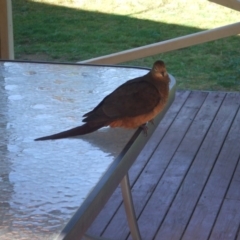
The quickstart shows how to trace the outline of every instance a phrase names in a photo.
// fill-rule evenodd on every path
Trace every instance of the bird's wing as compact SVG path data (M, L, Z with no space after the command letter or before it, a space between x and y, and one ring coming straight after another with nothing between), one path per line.
M153 110L157 105L161 99L159 92L156 87L149 82L145 81L140 81L138 82L132 82L128 84L125 84L118 88L111 94L107 97L104 100L100 107L101 107L103 111L108 117L112 119L116 118L129 117L139 116L140 115L145 114Z

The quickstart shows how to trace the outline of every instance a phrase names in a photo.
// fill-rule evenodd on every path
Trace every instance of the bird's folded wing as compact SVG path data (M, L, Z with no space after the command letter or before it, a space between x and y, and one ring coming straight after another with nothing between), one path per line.
M112 118L133 117L145 114L151 111L157 106L161 99L159 92L155 86L149 82L145 81L140 82L134 82L129 84L123 85L117 89L105 99L101 105L102 110L108 117Z

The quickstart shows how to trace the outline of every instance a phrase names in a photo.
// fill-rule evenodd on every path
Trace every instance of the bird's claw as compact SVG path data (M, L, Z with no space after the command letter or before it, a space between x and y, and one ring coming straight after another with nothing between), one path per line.
M144 125L143 123L140 127L143 131L144 135L147 136L148 134L148 128L146 122ZM149 121L153 126L154 124L154 119L152 119Z
M148 134L148 128L146 124L142 124L140 127L143 131L144 135L147 136Z
M154 119L152 119L149 121L153 126L154 124Z

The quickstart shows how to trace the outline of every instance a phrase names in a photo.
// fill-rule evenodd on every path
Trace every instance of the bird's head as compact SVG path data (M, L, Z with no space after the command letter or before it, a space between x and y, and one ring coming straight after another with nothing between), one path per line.
M165 64L163 61L159 60L157 61L153 64L153 66L151 70L152 75L154 78L163 79L167 78L168 80L168 74L166 69Z

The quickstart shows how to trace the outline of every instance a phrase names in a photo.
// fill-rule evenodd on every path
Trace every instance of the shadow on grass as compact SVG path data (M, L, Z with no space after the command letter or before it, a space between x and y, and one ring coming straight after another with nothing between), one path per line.
M173 38L204 30L197 28L133 18L126 16L100 13L81 10L34 2L27 0L13 0L14 31L15 41L15 51L17 59L32 60L59 61L78 61L125 50ZM145 66L150 67L155 60L161 58L166 62L169 70L177 78L179 88L183 89L228 90L239 90L240 75L238 66L240 61L239 37L235 36L192 47L133 61L126 64Z

